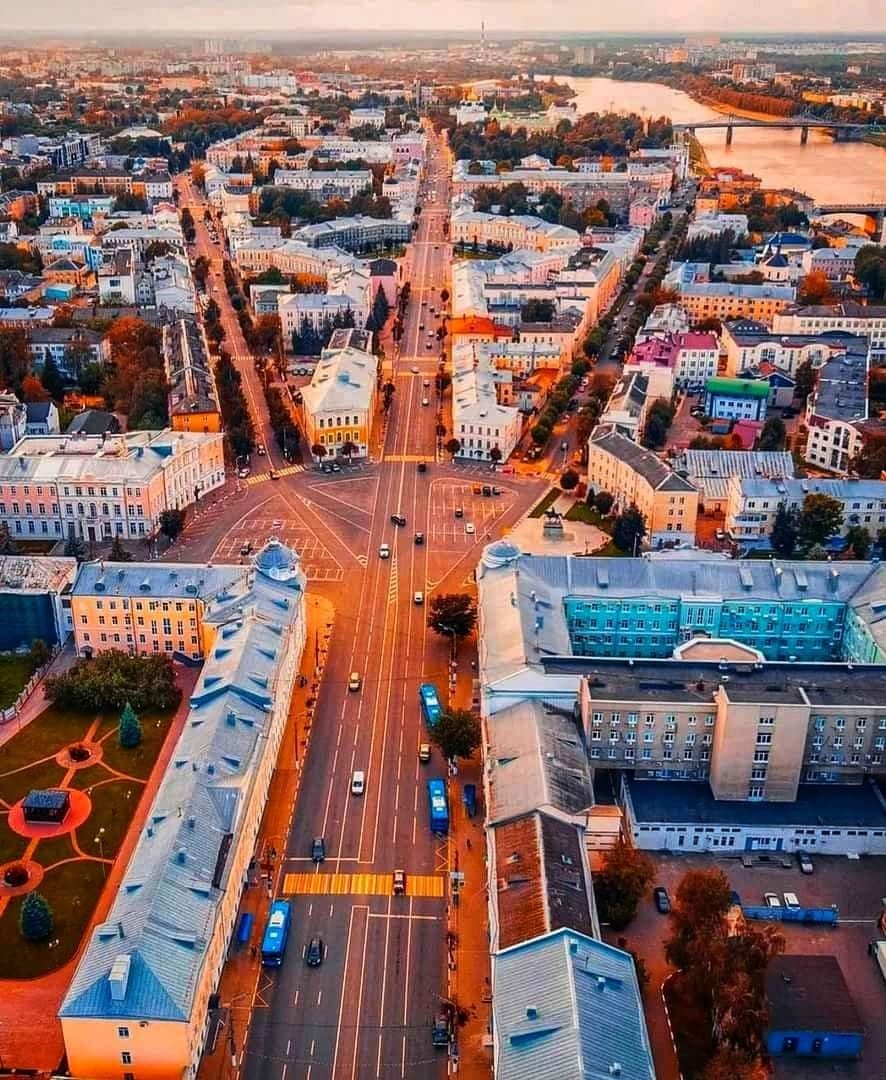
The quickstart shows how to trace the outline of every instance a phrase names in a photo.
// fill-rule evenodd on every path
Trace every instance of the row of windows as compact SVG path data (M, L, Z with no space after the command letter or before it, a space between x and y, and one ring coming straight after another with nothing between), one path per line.
M647 761L659 760L668 761L679 760L674 758L674 750L670 747L664 747L654 758L652 748L645 747L641 749L640 760ZM615 747L610 747L606 754L606 759L611 760L623 759L627 761L636 761L636 752L634 746L626 746L623 751ZM683 749L682 754L682 761L695 761L695 753L693 749ZM710 750L703 749L699 752L698 761L705 762L710 762ZM602 758L601 749L591 746L590 759L598 760Z

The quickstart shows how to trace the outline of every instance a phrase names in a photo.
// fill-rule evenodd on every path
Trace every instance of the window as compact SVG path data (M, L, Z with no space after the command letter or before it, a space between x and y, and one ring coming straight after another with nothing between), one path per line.
M128 1038L130 1033L128 1027L121 1026L117 1028L118 1037L123 1038Z
M132 1059L130 1051L122 1051L121 1054L121 1060L122 1064L132 1064Z

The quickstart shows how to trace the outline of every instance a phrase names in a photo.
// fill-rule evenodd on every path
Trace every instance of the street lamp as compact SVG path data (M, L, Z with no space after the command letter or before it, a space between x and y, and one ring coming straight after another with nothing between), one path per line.
M98 832L98 835L93 839L99 849L100 857L102 861L103 876L106 877L107 871L106 865L104 860L103 845L103 836L105 832L105 828L101 827Z

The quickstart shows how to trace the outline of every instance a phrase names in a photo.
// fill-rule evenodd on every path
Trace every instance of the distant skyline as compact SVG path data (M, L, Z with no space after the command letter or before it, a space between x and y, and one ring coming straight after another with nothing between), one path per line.
M607 34L620 33L640 34L743 33L874 35L886 33L886 3L882 0L857 0L851 5L805 0L785 0L777 5L769 0L748 0L741 4L719 0L675 0L664 6L657 0L636 0L630 5L603 5L597 10L570 4L545 5L531 0L456 0L341 0L335 7L313 0L176 0L79 0L75 6L68 0L36 0L6 13L9 29L62 36L66 33L120 34L132 31L213 36L232 34L297 38L299 31L360 30L441 33L474 30L485 18L488 38L494 39L497 29L542 36L563 33Z

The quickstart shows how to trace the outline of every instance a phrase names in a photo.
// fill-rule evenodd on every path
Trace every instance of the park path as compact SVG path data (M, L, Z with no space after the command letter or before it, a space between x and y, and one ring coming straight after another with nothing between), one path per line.
M188 715L190 698L200 670L176 665L178 680L183 696L150 777L145 784L128 829L114 862L110 867L106 882L76 954L68 963L48 975L33 980L0 980L0 1058L6 1068L31 1069L46 1073L56 1072L64 1053L61 1025L56 1017L64 994L73 977L85 943L89 941L94 926L105 920L135 847L160 782L166 771Z

